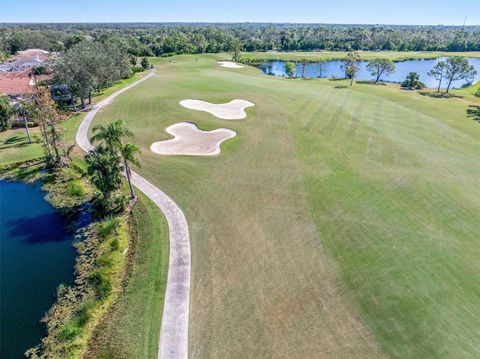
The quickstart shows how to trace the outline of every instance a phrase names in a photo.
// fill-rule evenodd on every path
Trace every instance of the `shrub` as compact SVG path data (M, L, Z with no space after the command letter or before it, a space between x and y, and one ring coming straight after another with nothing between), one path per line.
M477 90L475 94L476 97L480 97L480 88L478 89Z
M118 251L119 249L119 240L116 238L114 238L110 243L110 247L112 251Z
M61 329L59 330L58 335L58 339L63 342L68 341L72 339L79 334L80 334L81 330L81 329L71 323L66 323L68 324L63 325Z
M67 190L70 195L73 196L82 198L86 196L86 190L82 183L79 181L72 181L67 183Z
M147 69L151 66L150 65L149 61L147 57L143 57L141 61L141 66L143 69Z
M112 233L117 230L119 224L118 219L114 217L111 217L98 224L98 228L100 236L105 239L107 237Z
M89 277L89 281L94 288L95 288L96 294L99 299L102 299L106 297L110 294L111 290L111 286L110 282L103 274L98 271L94 271Z
M407 88L410 89L423 89L425 86L425 84L419 80L419 76L418 73L414 72L410 72L407 76L405 80L401 83L401 87Z
M134 66L136 67L132 67L132 72L134 73L143 72L145 69L144 68L139 66Z

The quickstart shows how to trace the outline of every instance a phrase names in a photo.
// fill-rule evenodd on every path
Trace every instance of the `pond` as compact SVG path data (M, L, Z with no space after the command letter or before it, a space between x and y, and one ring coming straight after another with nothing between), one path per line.
M0 316L1 327L0 346L0 358L5 359L22 359L25 351L39 343L44 334L45 327L38 323L54 302L56 289L60 283L71 284L73 279L73 270L76 254L72 245L73 234L67 232L68 221L44 199L45 194L41 189L41 182L30 184L0 181L0 278L1 284L0 299L1 303Z
M420 76L420 81L424 82L426 86L434 88L438 86L438 81L426 74L441 60L446 60L443 58L430 60L412 60L399 62L395 62L396 68L395 72L387 76L382 76L382 81L393 82L402 82L406 77L409 72L417 72ZM327 62L307 63L305 70L305 77L312 78L344 78L344 71L341 70L342 61L329 61ZM270 61L260 63L259 68L265 74L276 76L286 76L285 69L285 61ZM356 77L357 80L372 80L370 72L366 69L367 61L359 61L360 69ZM480 58L469 58L469 63L474 66L477 72L473 82L480 80ZM460 88L468 82L464 80L460 80L452 83L452 88ZM296 62L296 76L300 77L302 72L302 65Z

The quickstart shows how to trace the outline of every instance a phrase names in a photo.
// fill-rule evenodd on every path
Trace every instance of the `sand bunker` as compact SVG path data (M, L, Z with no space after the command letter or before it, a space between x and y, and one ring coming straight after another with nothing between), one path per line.
M188 99L180 101L180 105L189 109L190 109L208 112L217 117L222 119L229 120L244 119L247 115L244 109L256 105L249 101L238 99L236 99L228 103L222 104L214 104L200 100L196 100Z
M222 67L231 68L244 68L244 66L231 61L218 61L218 65L219 63Z
M164 155L183 155L206 156L216 155L220 153L220 144L230 138L236 136L236 132L229 129L221 128L210 131L203 131L197 128L195 124L184 122L180 122L166 128L166 131L176 138L173 139L155 142L151 145L152 152Z

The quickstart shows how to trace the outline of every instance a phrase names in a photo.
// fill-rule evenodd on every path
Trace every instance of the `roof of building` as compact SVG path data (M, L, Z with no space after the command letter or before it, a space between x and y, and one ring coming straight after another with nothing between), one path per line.
M0 64L0 93L4 93L13 97L23 96L29 93L35 84L35 80L31 75L31 69L42 65L51 58L51 54L49 52L39 49L30 49L18 52L4 63ZM35 77L37 81L41 81L47 79L49 75L37 75Z

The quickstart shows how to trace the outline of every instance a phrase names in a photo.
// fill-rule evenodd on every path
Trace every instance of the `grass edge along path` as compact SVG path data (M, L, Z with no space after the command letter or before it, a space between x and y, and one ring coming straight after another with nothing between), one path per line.
M159 358L188 358L188 338L190 295L190 282L191 264L190 245L188 227L185 216L177 204L164 193L144 178L132 171L131 178L133 185L149 197L163 212L169 225L170 250L168 277L160 336L159 351ZM77 131L76 140L80 148L87 152L93 148L88 138L88 130L97 112L103 107L109 104L118 96L155 75L157 69L152 69L148 75L117 91L93 107L84 118Z
M131 237L127 263L129 273L123 291L116 302L94 330L85 358L153 358L157 356L158 350L160 327L160 319L162 315L168 268L168 244L167 223L159 208L144 195L140 193L139 200L131 214Z

